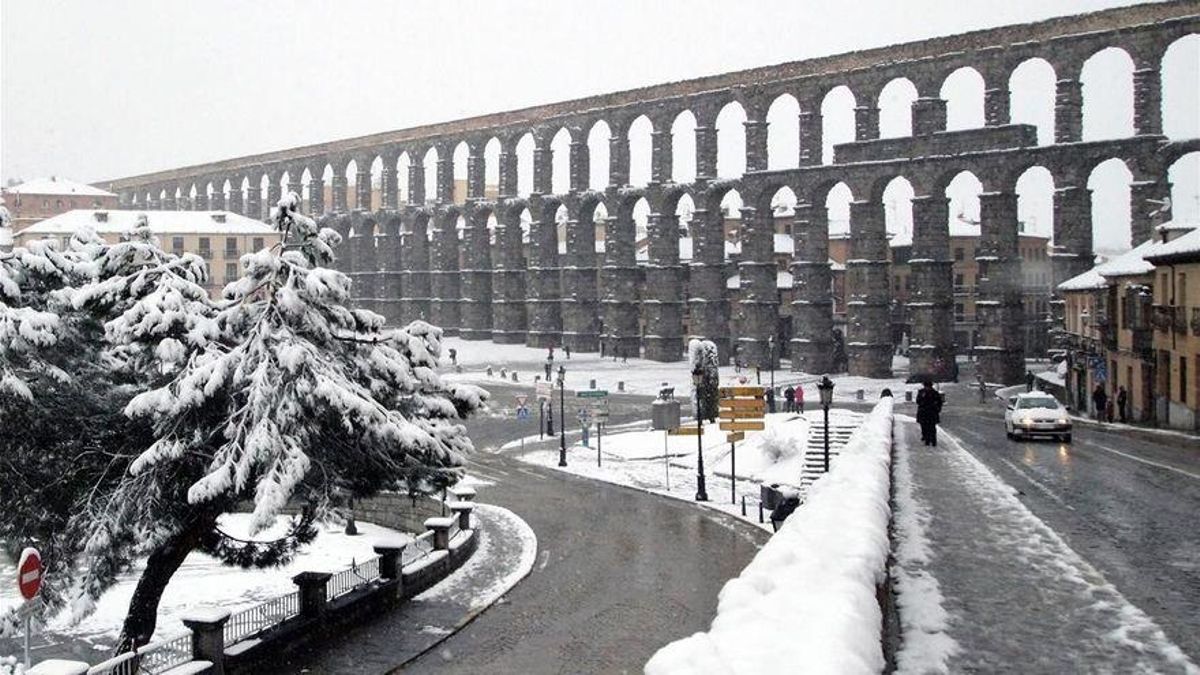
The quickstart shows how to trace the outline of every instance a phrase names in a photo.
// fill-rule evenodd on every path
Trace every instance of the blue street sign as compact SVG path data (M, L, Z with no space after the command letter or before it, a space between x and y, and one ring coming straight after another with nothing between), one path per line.
M529 409L525 407L518 407L516 410L516 416L518 420L522 420L529 419L530 415Z

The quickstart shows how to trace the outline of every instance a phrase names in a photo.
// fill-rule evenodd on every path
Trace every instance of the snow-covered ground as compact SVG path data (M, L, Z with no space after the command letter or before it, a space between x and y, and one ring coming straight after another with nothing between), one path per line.
M191 553L174 576L164 593L160 605L155 640L184 633L181 615L200 606L219 606L234 612L297 590L290 577L302 571L334 572L374 557L373 543L381 537L397 538L409 536L371 523L358 522L359 536L343 535L343 526L331 523L323 526L317 538L287 565L272 569L248 570L228 566L203 553ZM114 644L138 578L144 566L140 564L121 576L119 582L99 599L95 612L73 626L64 614L53 617L46 624L52 634L78 639L93 644L97 650L108 649ZM0 560L0 603L17 602L16 587L10 580L14 571L8 562ZM230 535L246 540L249 523L249 514L235 514L222 517L221 528ZM261 540L277 538L286 532L287 524L282 518L275 526L254 537Z
M876 586L884 580L889 548L890 451L892 435L892 399L881 400L845 448L830 473L814 484L807 499L737 577L724 585L711 629L674 642L659 650L644 667L647 675L720 672L725 673L879 673L885 665L881 642L881 613L876 597Z
M675 388L678 395L691 390L691 373L686 361L664 363L631 357L627 362L610 358L601 359L598 353L573 353L568 360L562 349L554 349L554 379L560 365L566 368L566 385L568 389L587 389L594 378L597 387L615 393L622 381L626 393L655 395L664 382ZM440 363L445 367L443 378L448 381L463 381L484 385L498 381L501 369L507 369L507 381L511 384L511 372L518 372L518 383L531 387L536 377L544 377L547 350L446 337L443 341ZM834 376L834 398L839 401L855 401L857 389L863 390L865 401L877 400L882 389L890 388L895 392L903 391L908 368L908 358L896 356L893 362L896 378L878 380L851 376ZM814 405L818 395L815 385L821 375L791 372L786 365L774 372L774 382L778 389L797 384L803 384L808 405ZM745 378L745 383L769 385L770 371L763 370L756 376L754 369L737 369L732 366L720 367L721 384L734 384ZM449 357L449 349L455 349L462 372L455 372ZM494 370L490 378L485 372L489 366Z
M766 430L759 432L746 432L745 440L737 443L735 453L717 424L704 424L701 444L704 450L706 488L710 500L706 505L771 530L770 522L758 523L758 504L761 483L799 484L805 446L812 422L819 420L820 413L811 411L807 415L783 413L765 415ZM586 448L577 441L568 445L568 467L557 467L560 451L556 448L533 450L520 456L525 461L583 476L693 502L696 493L697 437L669 435L662 431L650 430L647 422L628 425L621 432L605 434L600 445L593 434ZM857 420L862 415L834 408L831 412L831 427L841 418ZM743 518L741 511L742 496L746 496L747 512ZM734 468L738 479L735 487L731 482L730 476ZM516 445L509 443L500 450L513 449Z

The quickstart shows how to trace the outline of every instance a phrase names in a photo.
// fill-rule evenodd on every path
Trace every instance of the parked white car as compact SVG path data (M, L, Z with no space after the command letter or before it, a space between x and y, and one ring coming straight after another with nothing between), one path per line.
M1059 437L1065 442L1071 442L1072 422L1065 408L1051 395L1041 392L1021 393L1009 399L1004 419L1006 435L1011 440L1040 436Z

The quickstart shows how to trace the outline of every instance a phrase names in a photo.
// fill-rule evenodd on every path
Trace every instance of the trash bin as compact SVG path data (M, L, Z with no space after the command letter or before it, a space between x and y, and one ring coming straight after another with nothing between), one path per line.
M780 525L799 505L800 501L797 495L781 496L770 517L774 531L778 531Z
M769 509L775 509L781 497L779 489L779 483L769 485L765 484L760 485L760 500L764 508Z

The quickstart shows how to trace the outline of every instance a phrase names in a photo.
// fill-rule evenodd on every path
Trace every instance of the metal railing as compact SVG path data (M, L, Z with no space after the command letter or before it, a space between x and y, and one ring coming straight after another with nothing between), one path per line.
M407 545L403 551L400 563L402 568L427 556L433 552L434 548L432 531L428 531L416 537Z
M277 597L250 608L231 614L223 629L224 641L226 645L231 645L260 633L281 623L285 620L300 615L300 602L299 591L288 594Z
M176 637L149 643L134 651L123 653L94 666L88 670L88 675L136 675L161 673L192 661L192 634L188 632Z
M379 578L379 557L375 556L362 563L357 563L331 576L326 585L326 594L327 600L332 600L354 590L364 584L372 582Z

